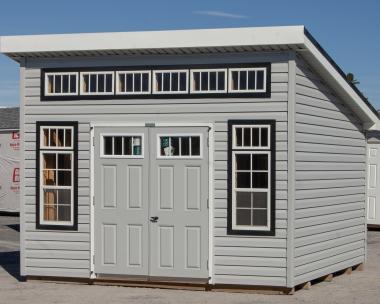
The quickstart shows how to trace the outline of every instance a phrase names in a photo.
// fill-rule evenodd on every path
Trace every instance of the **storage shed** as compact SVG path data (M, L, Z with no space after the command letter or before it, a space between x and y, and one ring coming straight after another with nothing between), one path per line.
M267 286L291 290L297 285L364 262L366 258L366 131L378 121L377 113L356 88L348 83L342 71L303 26L278 27L22 36L0 37L0 51L20 64L21 128L22 140L21 159L21 274L29 278L38 276L143 282L197 284L211 288Z
M0 108L0 213L15 213L19 212L19 192L20 188L19 177L19 151L20 147L19 138L19 108L16 107L10 108L3 107L5 108Z

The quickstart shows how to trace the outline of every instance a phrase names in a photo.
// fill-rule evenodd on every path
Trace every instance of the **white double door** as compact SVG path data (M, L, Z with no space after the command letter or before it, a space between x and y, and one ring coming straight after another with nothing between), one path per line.
M153 277L208 278L207 262L208 256L208 150L207 145L208 129L203 127L192 128L116 127L95 128L94 135L95 144L94 149L95 239L95 273L100 274L135 275ZM173 136L172 142L184 137L182 145L187 144L181 149L189 149L189 137L199 136L199 157L195 157L162 155L162 143L168 142L168 138ZM120 145L116 140L112 143L111 137L124 138L121 144L130 145L133 137L137 138L140 145L136 151L137 155L107 155L120 148L115 146L106 148L106 145ZM127 147L117 152L126 154ZM198 144L195 138L192 143Z
M367 181L367 224L372 225L380 225L380 144L368 144L367 154L368 152L367 171L368 176Z

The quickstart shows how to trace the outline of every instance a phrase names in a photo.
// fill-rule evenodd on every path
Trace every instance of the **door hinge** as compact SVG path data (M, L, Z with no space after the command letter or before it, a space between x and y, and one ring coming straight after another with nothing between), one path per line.
M209 208L209 198L207 198L207 208Z
M95 137L93 137L92 140L92 145L95 146Z
M93 264L95 264L95 255L91 256L93 257Z
M207 260L207 270L209 270L209 260Z
M209 147L209 137L207 137L207 147Z
M93 203L94 207L95 205L95 196L92 197Z

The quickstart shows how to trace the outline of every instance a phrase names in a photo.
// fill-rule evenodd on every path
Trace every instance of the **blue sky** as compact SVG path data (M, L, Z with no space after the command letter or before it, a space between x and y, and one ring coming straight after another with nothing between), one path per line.
M345 72L353 72L360 82L359 87L376 108L380 108L380 0L345 1L269 0L194 0L190 1L170 0L123 0L91 1L72 0L58 1L32 0L24 1L2 1L0 8L0 35L88 32L124 31L147 30L232 27L251 26L305 25L314 36ZM0 106L18 106L18 65L4 56L0 56Z

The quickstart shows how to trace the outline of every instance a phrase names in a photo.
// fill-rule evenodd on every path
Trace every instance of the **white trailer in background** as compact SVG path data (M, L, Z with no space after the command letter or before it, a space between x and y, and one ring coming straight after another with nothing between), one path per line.
M19 134L19 108L0 108L0 212L10 212L12 213L19 212L19 191L20 187L19 182L19 151L20 147Z

